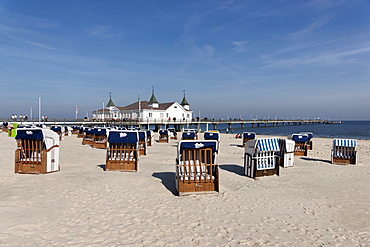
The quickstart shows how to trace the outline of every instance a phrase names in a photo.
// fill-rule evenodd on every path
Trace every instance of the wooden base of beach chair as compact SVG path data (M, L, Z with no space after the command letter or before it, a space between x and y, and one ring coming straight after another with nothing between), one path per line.
M275 169L271 169L261 170L257 170L255 174L254 179L258 178L259 177L270 176L275 175L279 175L278 170L277 168ZM278 167L280 166L276 166Z
M136 161L106 161L106 165L105 170L108 171L118 171L133 172L137 172L138 168L138 162Z
M307 149L308 151L308 145L305 143L300 143L296 142L295 144L294 151L294 155L297 156L307 156L308 154Z
M218 170L216 167L214 179L210 180L209 178L205 181L200 180L194 181L181 180L177 176L176 180L178 193L179 196L183 196L195 194L199 194L218 193L219 191L219 175Z
M339 164L356 164L356 157L350 158L342 158L332 157L332 163Z
M93 142L92 147L95 148L102 149L106 149L107 147L107 143L106 142L100 143Z
M82 141L82 145L93 145L93 141L92 140L84 139Z
M170 139L168 137L164 137L160 136L159 141L161 143L168 143Z

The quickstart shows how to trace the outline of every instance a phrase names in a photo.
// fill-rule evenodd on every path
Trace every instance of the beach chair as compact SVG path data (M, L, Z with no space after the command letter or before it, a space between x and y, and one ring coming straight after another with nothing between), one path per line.
M68 126L64 126L63 129L64 127L64 135L67 136L72 136L72 129L73 131L72 127Z
M260 138L247 141L245 145L244 166L244 174L249 177L255 179L258 177L275 175L275 174L279 176L279 166L277 163L278 157L276 153L280 150L278 138Z
M139 140L138 145L139 155L146 155L147 153L147 132L145 131L138 131L139 136Z
M125 131L113 130L108 132L108 145L106 159L106 164L105 171L137 171L138 169L139 158L138 149L139 135L137 131Z
M170 139L178 140L177 139L177 133L175 128L167 128L168 132L169 130Z
M79 138L83 138L84 136L84 132L85 134L84 129L85 127L80 126L79 128L78 126L78 132L77 137Z
M170 141L169 131L166 129L160 129L159 132L159 142L164 142L169 143Z
M15 152L15 173L32 173L36 174L41 173L48 173L58 171L60 170L59 163L59 135L53 131L48 129L34 128L23 128L17 130L17 134L15 138L17 140L17 144L18 148Z
M154 142L154 132L151 130L146 130L147 144L147 146L153 146Z
M85 145L92 145L93 143L94 134L93 132L93 128L84 128L84 135L82 140L82 144Z
M185 129L184 128L183 133L189 133L187 132L195 133L195 140L198 140L198 130L196 129ZM191 138L190 140L192 140Z
M182 140L197 140L197 136L196 132L192 131L185 131L187 132L183 132L182 135Z
M72 126L72 135L78 135L79 131L79 127L77 126Z
M286 167L292 167L294 164L294 151L295 143L293 140L285 139L281 139L283 138L279 139L279 145L280 149L278 153L277 151L277 155L279 156L279 165L285 168Z
M96 128L92 129L92 131L93 136L92 139L92 144L91 144L93 148L95 148L106 149L107 145L107 129L103 128Z
M200 193L208 193L219 192L219 177L218 166L216 160L218 151L217 146L217 141L213 140L205 140L199 141L189 140L179 141L178 148L178 152L176 170L176 187L179 196Z
M297 156L307 156L308 152L308 148L309 138L307 134L292 134L291 139L291 140L295 141L294 155Z
M203 135L203 139L206 140L216 140L218 145L218 151L220 148L220 135L219 131L205 131Z
M1 130L3 132L7 132L8 130L8 122L3 122L3 124Z
M50 127L51 130L55 132L59 135L59 139L60 141L64 140L64 128L62 126L58 126L54 125Z
M252 140L256 138L256 134L253 132L243 132L242 137L242 146L245 147L245 143L250 140Z
M331 159L332 163L341 164L357 164L357 153L356 148L357 144L357 140L349 139L334 139L333 141L333 145L331 153Z
M308 137L307 146L307 150L313 150L313 143L312 139L313 137L313 133L311 132L301 132L298 134L306 134Z

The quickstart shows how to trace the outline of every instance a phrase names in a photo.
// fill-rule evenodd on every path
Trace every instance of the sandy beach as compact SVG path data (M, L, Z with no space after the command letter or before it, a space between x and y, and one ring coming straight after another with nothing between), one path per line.
M17 142L4 133L0 133L1 160L0 167L0 246L7 246L370 246L370 140L358 140L358 165L335 165L330 162L331 139L313 138L313 148L306 157L295 157L295 167L282 168L279 176L264 177L254 180L243 175L243 160L244 150L241 146L241 139L234 139L232 134L221 134L221 149L217 158L220 172L220 193L177 197L175 189L175 162L178 140L167 143L155 143L149 148L147 156L140 156L139 171L135 173L104 171L106 151L81 144L81 139L71 135L60 142L60 172L38 175L14 174L14 155Z

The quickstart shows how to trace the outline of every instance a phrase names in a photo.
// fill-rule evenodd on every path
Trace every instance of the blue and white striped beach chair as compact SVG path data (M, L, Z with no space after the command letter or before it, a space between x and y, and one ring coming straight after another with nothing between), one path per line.
M279 144L279 138L259 138L257 139L247 141L245 145L244 168L244 173L245 175L254 179L257 177L275 175L279 175L279 166L277 163L278 158L277 153L280 149Z
M357 140L351 139L334 139L333 141L333 145L331 157L332 163L343 164L357 164L357 153L356 148L357 144Z
M110 170L127 171L138 171L139 158L138 149L139 135L137 131L125 131L113 130L108 132L108 145L106 159L106 165L105 170L112 171Z
M219 192L219 175L217 161L216 161L218 150L218 145L216 140L203 140L199 141L195 140L185 140L178 143L178 152L176 170L176 186L179 196L197 193L204 193Z

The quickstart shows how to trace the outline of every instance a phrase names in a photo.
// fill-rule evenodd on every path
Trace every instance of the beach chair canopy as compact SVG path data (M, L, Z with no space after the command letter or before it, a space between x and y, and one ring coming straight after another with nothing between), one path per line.
M183 133L184 132L193 132L197 134L198 132L198 130L194 129L184 129Z
M196 133L194 132L183 132L182 135L183 138L195 138L196 137Z
M54 131L57 131L62 132L62 126L54 126L56 125L52 126L51 127L50 129Z
M253 132L243 132L243 138L255 138L256 136L257 135Z
M313 133L311 132L301 132L298 134L304 135L304 134L308 136L308 140L309 139L313 138Z
M261 138L257 140L257 142L256 149L257 147L259 151L278 151L280 150L279 143L279 139L277 138Z
M357 140L349 139L335 139L333 140L333 144L334 146L349 147L356 147L357 143Z
M168 130L164 129L160 129L159 132L160 135L167 135L168 134Z
M307 134L292 134L291 138L293 141L300 142L308 142L309 140L309 138Z
M104 128L95 128L93 129L92 129L90 133L91 133L95 135L105 135L107 134L107 130Z
M139 139L139 135L137 131L118 131L112 130L114 131L110 131L108 135L108 142L111 143L138 143Z
M46 149L50 149L53 145L58 145L59 143L59 138L58 134L51 130L46 129L34 128L24 128L22 129L17 129L17 134L15 138L17 140L43 140L45 145Z
M220 133L218 132L209 131L205 131L204 134L204 136L203 136L205 140L215 140L219 141L220 139Z
M217 141L213 140L194 141L190 140L184 140L179 143L179 151L181 152L185 149L198 149L213 148L211 149L215 152L218 152L217 146Z

